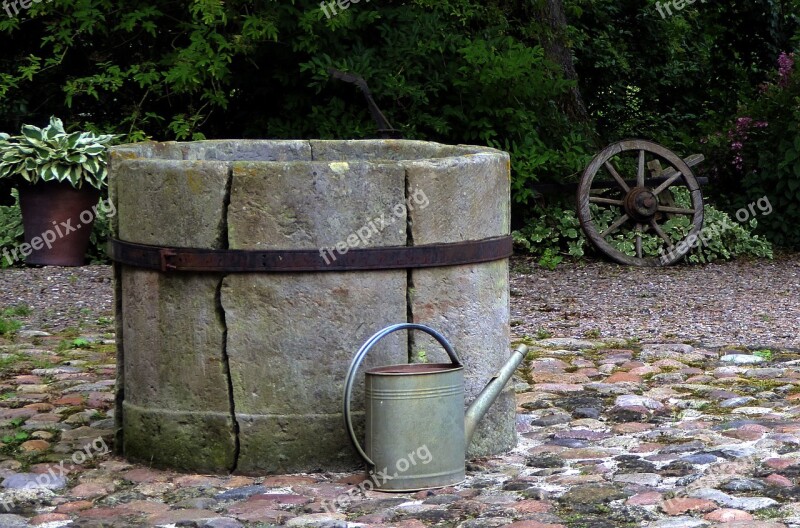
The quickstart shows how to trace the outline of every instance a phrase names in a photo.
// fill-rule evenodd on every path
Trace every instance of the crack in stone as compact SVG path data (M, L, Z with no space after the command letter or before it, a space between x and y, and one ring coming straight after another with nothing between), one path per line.
M412 302L412 298L414 291L413 270L409 268L406 272L407 273L406 288L406 320L409 324L414 322L414 318ZM406 246L414 246L411 214L408 208L406 208ZM414 332L407 330L407 354L409 363L413 361L414 347L415 343L414 338ZM404 181L404 195L405 203L408 204L410 198L409 193L410 189L408 169L404 171L405 176Z
M234 440L234 453L232 466L229 471L233 474L236 470L238 465L240 450L240 429L236 413L232 378L229 358L227 350L227 341L228 331L225 311L221 301L222 287L225 279L225 275L220 279L217 291L216 300L217 308L223 327L222 352L223 367L224 367L230 406L230 414L233 426Z
M234 447L233 462L229 471L234 474L238 465L240 453L240 428L236 413L233 383L228 352L227 350L228 330L225 310L222 301L222 289L226 275L222 275L218 285L216 295L216 306L223 329L222 336L222 357L229 397L230 413L234 436ZM233 177L233 167L229 164L227 181L223 207L221 234L223 248L230 249L228 235L228 214L231 198L231 192Z

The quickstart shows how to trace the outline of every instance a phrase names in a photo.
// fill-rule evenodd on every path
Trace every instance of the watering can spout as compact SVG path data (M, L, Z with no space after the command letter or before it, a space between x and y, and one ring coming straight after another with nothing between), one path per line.
M506 363L492 378L485 387L468 408L465 417L465 453L470 444L478 423L498 397L518 366L526 356L528 349L526 345L521 344L514 352Z

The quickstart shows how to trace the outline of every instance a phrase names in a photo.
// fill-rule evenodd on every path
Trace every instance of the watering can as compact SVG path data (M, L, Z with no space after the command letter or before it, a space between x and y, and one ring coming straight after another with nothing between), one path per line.
M478 423L498 396L526 354L528 348L522 344L506 363L493 377L464 413L465 388L463 366L451 344L438 332L422 324L400 323L386 328L376 333L363 344L350 364L344 388L344 418L346 427L355 449L369 466L370 487L382 491L415 491L449 486L464 481L466 452ZM350 409L353 382L359 366L372 347L385 336L402 329L423 331L433 337L448 353L451 363L393 365L375 368L365 373L365 449L361 446L354 431Z

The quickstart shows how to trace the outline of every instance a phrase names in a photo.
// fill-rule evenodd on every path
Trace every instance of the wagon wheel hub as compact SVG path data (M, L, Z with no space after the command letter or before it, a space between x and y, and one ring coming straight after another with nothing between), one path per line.
M659 203L657 197L651 189L643 187L635 187L628 192L624 200L624 209L629 216L639 222L647 222L654 217L657 212Z

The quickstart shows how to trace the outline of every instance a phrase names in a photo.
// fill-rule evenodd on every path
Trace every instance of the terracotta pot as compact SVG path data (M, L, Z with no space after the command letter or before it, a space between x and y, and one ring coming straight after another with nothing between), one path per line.
M26 263L32 265L83 266L95 215L93 207L97 205L99 198L99 191L88 185L79 190L72 187L69 183L55 182L41 182L34 185L21 185L18 189L24 229L25 242L30 245L31 252L25 259Z

